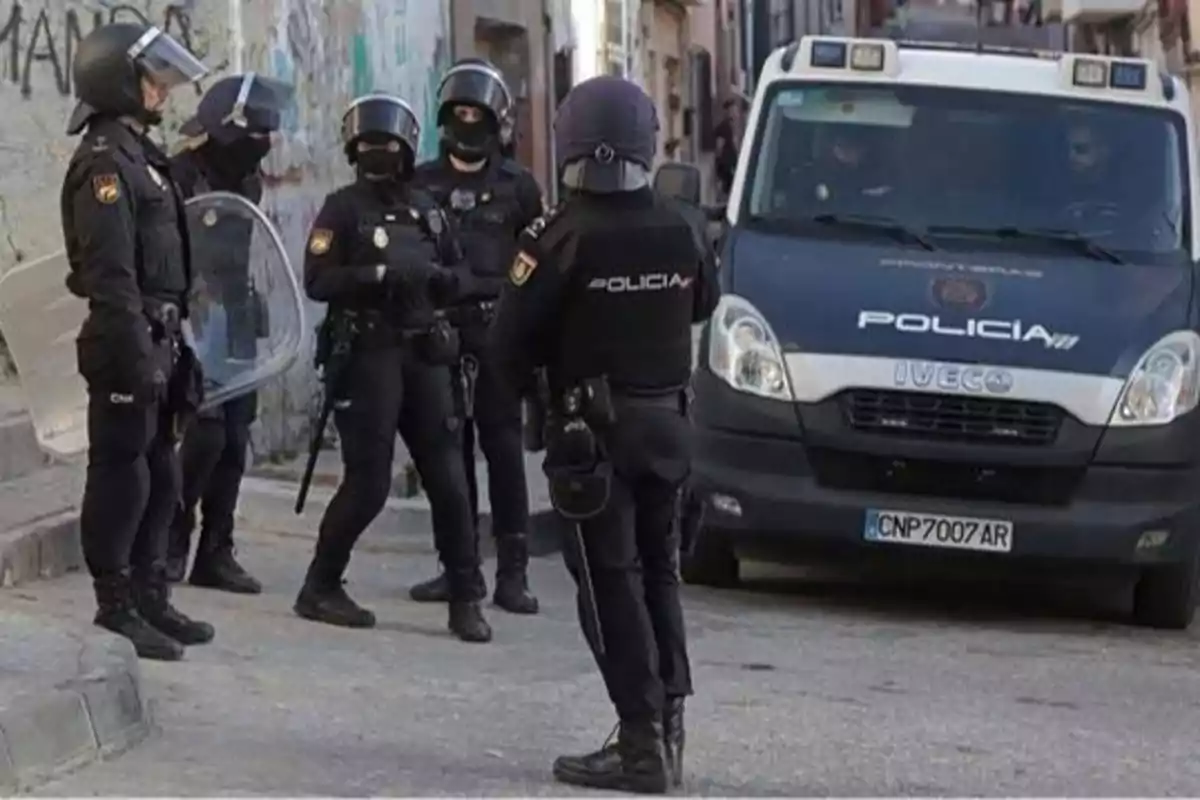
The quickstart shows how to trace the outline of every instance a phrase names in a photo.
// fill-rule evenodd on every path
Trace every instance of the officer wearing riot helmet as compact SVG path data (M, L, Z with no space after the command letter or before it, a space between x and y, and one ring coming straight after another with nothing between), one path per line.
M676 205L656 197L649 184L658 123L653 102L634 83L604 75L576 85L561 104L555 123L556 148L569 198L523 232L490 335L492 355L519 393L537 396L544 414L545 470L556 509L575 524L576 535L567 563L579 587L580 621L620 719L616 742L590 754L557 758L553 772L560 781L604 789L658 793L682 782L683 700L692 691L679 594L676 513L679 491L689 471L690 429L685 406L691 367L691 328L712 315L719 294L714 267Z
M449 367L458 357L456 336L438 317L437 306L454 300L461 276L442 265L457 256L442 224L444 217L432 199L410 185L420 130L416 116L404 100L387 94L371 94L354 100L342 119L342 136L347 157L358 173L357 181L328 195L308 237L304 282L310 299L329 304L322 337L333 342L318 348L342 446L343 480L322 518L316 550L294 610L302 617L345 627L373 627L376 617L347 596L341 581L357 538L382 509L391 489L394 444L397 429L409 449L431 505L435 540L450 585L449 628L463 641L488 642L493 635L480 610L482 579L461 454L460 423L454 414ZM329 358L328 353L346 353L345 361Z
M165 571L167 531L178 490L175 457L177 427L199 404L199 369L184 339L192 277L185 215L179 190L172 178L168 159L148 137L148 130L161 122L161 110L171 89L201 79L207 69L174 39L156 28L133 24L111 24L97 28L78 44L73 70L77 104L68 122L68 134L84 136L70 161L61 194L62 225L70 267L67 288L88 302L89 312L77 338L78 367L88 389L88 467L80 521L82 546L97 598L96 624L128 638L142 658L180 660L185 645L209 642L215 634L211 625L186 618L171 605Z
M457 395L464 423L463 452L474 518L478 521L478 491L475 482L475 451L476 437L486 460L492 515L492 532L497 542L497 569L493 600L497 606L514 614L535 614L538 610L537 598L530 593L527 582L529 507L522 443L520 399L507 390L490 361L484 357L486 332L521 230L542 214L541 191L531 174L501 153L506 141L511 146L513 103L509 88L494 65L479 59L466 59L449 69L440 83L438 119L443 139L442 157L418 167L416 181L454 216L466 257L462 266L473 289L449 314L461 331L463 354L455 374ZM413 587L411 597L420 602L443 602L448 598L447 578L443 575Z
M181 500L172 522L167 575L172 581L182 581L186 568L198 504L201 512L201 528L197 552L189 580L193 585L247 594L260 594L262 585L241 566L234 556L234 517L249 441L249 430L257 411L257 395L249 392L201 414L187 432L180 450L182 481ZM186 197L217 190L236 193L258 204L264 191L259 167L271 148L271 135L280 128L281 113L291 96L291 87L252 72L225 78L214 84L201 99L195 116L181 126L181 133L188 138L173 161L172 169ZM217 285L208 287L229 322L221 337L228 341L228 352L220 354L221 359L255 359L257 337L265 332L265 300L252 285L249 266L250 227L243 219L231 217L211 222L223 226L222 234L214 238L223 251L210 259L224 271L208 278Z

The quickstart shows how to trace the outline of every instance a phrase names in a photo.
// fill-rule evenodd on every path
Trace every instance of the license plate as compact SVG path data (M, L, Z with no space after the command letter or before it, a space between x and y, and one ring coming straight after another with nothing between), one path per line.
M1010 552L1013 544L1013 525L1010 521L964 517L955 517L891 510L870 509L865 513L864 540L875 542L989 552Z

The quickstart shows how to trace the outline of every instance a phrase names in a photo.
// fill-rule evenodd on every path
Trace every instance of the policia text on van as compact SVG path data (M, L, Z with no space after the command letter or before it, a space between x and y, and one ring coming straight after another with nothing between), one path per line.
M683 571L690 581L725 585L737 581L739 556L777 558L818 553L949 555L996 561L1044 560L1129 569L1137 579L1133 616L1144 625L1183 628L1193 620L1200 553L1200 343L1196 280L1196 138L1186 91L1145 61L1066 54L1015 54L870 40L807 38L774 53L765 65L728 206L722 261L723 300L702 338L694 381L698 450L693 481L705 520Z

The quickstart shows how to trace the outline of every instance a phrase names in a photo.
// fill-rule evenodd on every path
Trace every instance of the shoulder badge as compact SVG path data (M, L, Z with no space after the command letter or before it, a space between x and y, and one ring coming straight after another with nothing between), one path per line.
M105 204L113 204L120 198L120 184L118 176L113 172L94 176L92 180L94 195L98 202Z
M534 257L524 251L519 251L510 268L509 275L510 280L513 285L519 287L526 283L537 267L538 263Z
M327 229L314 229L310 237L308 249L311 254L318 256L322 255L328 252L333 239L333 232Z
M546 209L544 213L527 226L524 232L532 239L537 240L546 230L553 221L559 216L562 206L560 205Z

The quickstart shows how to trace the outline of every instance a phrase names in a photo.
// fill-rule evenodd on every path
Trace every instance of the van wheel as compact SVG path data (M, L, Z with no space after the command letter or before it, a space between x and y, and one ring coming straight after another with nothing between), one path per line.
M710 528L702 528L695 534L696 540L690 552L682 557L681 572L684 581L689 584L721 588L735 588L740 583L740 562L727 535Z
M1200 548L1185 563L1144 569L1135 587L1133 617L1138 625L1159 629L1182 630L1187 629L1194 619L1200 587Z

